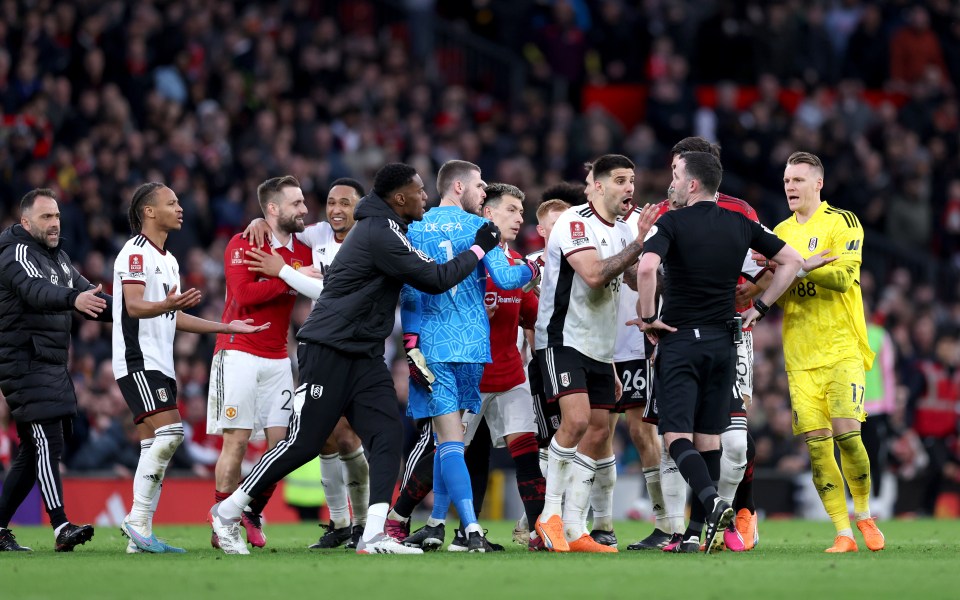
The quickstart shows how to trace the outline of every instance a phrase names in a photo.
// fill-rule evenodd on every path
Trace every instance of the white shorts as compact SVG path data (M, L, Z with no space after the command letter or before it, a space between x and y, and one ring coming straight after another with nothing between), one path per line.
M221 350L213 356L208 395L207 434L222 435L223 429L243 429L252 431L251 440L264 439L263 429L270 427L286 427L293 410L293 380L290 358L268 359L238 350Z
M517 433L537 433L533 402L530 391L527 381L505 392L481 393L482 404L478 414L464 412L463 419L465 429L464 442L467 446L472 441L481 419L485 417L491 434L491 439L494 447L506 447L505 436Z
M754 357L752 331L745 331L743 334L743 340L737 346L736 384L739 390L741 396L752 397L753 385L753 361Z

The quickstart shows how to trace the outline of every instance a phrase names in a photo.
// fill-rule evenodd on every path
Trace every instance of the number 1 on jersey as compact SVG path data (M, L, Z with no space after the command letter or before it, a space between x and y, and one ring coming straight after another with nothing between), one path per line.
M453 248L451 240L443 240L438 244L440 248L445 249L447 257L448 262L454 260L454 255ZM457 292L457 285L455 285L449 290L452 296L455 296Z

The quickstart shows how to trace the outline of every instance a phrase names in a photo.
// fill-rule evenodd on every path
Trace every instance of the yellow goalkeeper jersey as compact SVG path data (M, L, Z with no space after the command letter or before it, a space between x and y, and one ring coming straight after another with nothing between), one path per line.
M810 219L801 225L794 214L774 228L774 233L798 251L805 258L827 249L831 251L827 256L838 256L837 260L810 273L786 292L777 302L784 308L783 332L784 355L787 371L814 369L835 364L842 359L857 358L862 360L865 372L871 368L875 354L869 347L860 284L860 272L864 232L859 220L852 212L832 207L823 201Z

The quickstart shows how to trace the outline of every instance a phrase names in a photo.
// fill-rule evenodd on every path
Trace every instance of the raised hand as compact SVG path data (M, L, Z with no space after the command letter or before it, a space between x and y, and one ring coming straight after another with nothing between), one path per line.
M107 307L106 301L96 295L102 291L102 283L94 288L81 293L75 298L74 306L77 311L94 318L98 317Z
M249 334L259 332L268 329L271 325L270 321L261 325L253 325L253 319L246 319L244 320L236 320L232 321L228 324L226 333L237 334Z
M829 257L825 255L832 251L830 249L826 249L805 259L801 268L808 273L823 266L835 261L840 257L834 256Z
M271 233L270 227L263 218L258 218L253 220L241 234L241 237L248 240L254 248L259 248L263 246L264 242Z
M501 237L501 233L498 227L491 222L487 221L477 230L475 237L474 245L478 245L485 254L500 244Z
M637 240L641 242L645 239L649 231L657 219L658 207L654 204L646 204L641 211L638 223L638 233Z
M257 246L246 251L247 259L243 261L248 267L249 271L260 273L273 277L278 277L281 269L286 264L282 257L272 247L269 253L262 250Z
M162 303L166 312L179 311L185 310L193 307L199 304L202 299L202 293L194 287L181 294L177 294L178 286L174 285L168 292Z

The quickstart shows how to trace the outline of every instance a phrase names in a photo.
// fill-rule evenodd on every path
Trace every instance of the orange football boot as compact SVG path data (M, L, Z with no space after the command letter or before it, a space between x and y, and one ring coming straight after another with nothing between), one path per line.
M539 517L536 519L535 528L537 533L541 538L548 549L555 552L570 552L570 547L565 537L562 519L559 515L553 515L544 523Z
M824 551L828 553L835 553L858 552L858 547L856 542L852 537L848 537L844 535L837 535L833 546Z
M878 528L875 522L875 518L870 518L857 521L857 527L861 532L864 538L867 547L872 551L876 551L883 550L885 546L885 539L882 533Z

